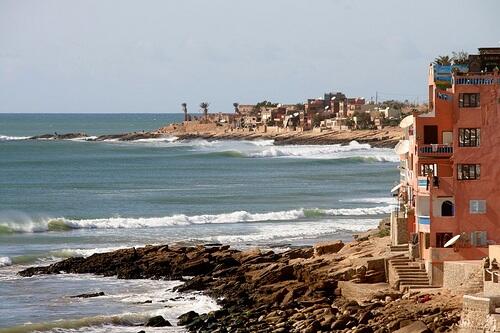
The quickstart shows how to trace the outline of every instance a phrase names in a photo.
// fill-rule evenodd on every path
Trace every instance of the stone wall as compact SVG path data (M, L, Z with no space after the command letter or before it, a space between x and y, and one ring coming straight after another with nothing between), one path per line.
M399 217L397 212L393 211L390 218L391 222L390 234L391 240L391 245L398 245L407 244L409 240L409 233L407 225L407 221L406 218Z
M482 261L478 260L476 261L459 261L455 262L451 261L445 261L443 264L443 287L444 287L453 291L460 291L470 293L482 291L483 271L483 265Z
M463 299L463 307L460 324L460 332L498 332L499 328L499 315L494 314L496 306L500 301L500 297L487 297L481 294L476 295L465 295Z

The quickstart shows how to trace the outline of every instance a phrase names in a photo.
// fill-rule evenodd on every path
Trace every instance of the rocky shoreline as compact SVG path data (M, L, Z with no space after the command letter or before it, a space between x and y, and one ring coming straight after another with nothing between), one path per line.
M104 141L108 140L119 141L133 141L149 139L156 139L176 137L180 140L200 139L213 140L274 140L275 145L311 145L348 144L352 141L356 141L360 143L369 143L372 147L389 148L393 148L402 136L399 127L390 127L380 130L331 131L318 132L308 131L305 132L293 131L281 133L271 133L253 132L238 130L231 130L220 128L202 131L189 130L180 125L170 125L155 131L147 132L136 132L117 134L101 135L97 137L91 137L84 133L46 134L30 137L29 140L69 140L80 139L88 141Z
M121 279L136 279L140 278L181 280L185 283L176 288L178 292L201 291L215 299L221 307L218 311L200 315L191 311L179 317L177 325L183 325L191 332L355 332L444 332L452 330L459 320L461 305L459 297L442 292L430 296L424 293L403 293L389 288L385 281L385 260L393 255L388 249L388 239L383 230L375 230L348 244L337 241L319 244L311 248L294 249L281 253L256 249L241 251L219 244L191 247L162 245L119 250L108 253L95 254L87 258L70 258L46 267L32 267L18 273L22 276L68 273L89 273L107 276L116 276ZM162 322L159 317L154 322Z

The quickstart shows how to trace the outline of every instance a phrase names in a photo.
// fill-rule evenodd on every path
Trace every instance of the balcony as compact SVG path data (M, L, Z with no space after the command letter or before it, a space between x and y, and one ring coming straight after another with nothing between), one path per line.
M419 156L436 157L450 157L453 153L453 147L449 145L429 144L427 145L420 145L418 146L418 150Z
M482 74L478 73L476 74L470 74L458 75L453 77L453 85L490 85L500 84L500 79L497 75L493 75L489 73Z

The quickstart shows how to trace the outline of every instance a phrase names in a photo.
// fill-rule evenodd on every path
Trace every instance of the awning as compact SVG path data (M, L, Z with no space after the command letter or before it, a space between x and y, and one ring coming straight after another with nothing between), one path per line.
M451 246L457 242L457 241L460 237L460 235L457 235L453 237L447 242L446 242L444 246L445 248Z
M402 128L406 128L412 125L414 121L414 119L413 115L410 115L406 117L401 121L399 126Z
M394 149L395 149L395 151L398 155L402 155L408 153L409 151L410 143L409 145L409 140L400 140Z
M391 189L391 193L396 192L403 184L401 183L397 185Z

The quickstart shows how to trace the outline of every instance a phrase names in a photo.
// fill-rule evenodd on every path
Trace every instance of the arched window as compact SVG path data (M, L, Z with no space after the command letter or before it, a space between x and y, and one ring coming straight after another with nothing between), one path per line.
M452 202L447 200L442 203L441 210L441 216L454 216L454 206Z

